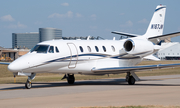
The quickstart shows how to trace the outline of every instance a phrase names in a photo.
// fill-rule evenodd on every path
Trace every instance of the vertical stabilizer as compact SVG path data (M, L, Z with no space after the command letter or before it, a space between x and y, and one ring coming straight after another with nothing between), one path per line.
M143 35L147 38L152 37L160 35L164 34L163 33L164 24L165 16L166 6L162 5L159 5L157 6L152 18L147 30L145 34Z

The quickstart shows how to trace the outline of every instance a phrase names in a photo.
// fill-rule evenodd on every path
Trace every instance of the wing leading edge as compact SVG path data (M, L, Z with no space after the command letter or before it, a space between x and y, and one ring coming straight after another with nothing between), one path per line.
M180 63L176 64L165 64L151 65L136 66L128 67L117 67L105 68L101 68L99 69L93 68L91 71L95 73L100 73L98 74L102 73L101 74L113 73L117 73L132 72L146 70L156 69L169 68L176 67L180 67Z
M0 62L0 64L7 65L11 64L9 63L11 62Z

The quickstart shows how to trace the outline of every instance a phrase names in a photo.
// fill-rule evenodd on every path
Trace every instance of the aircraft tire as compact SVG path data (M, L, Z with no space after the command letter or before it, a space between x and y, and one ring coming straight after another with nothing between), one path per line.
M32 83L31 82L27 80L26 84L25 82L25 86L28 90L29 89L32 87Z
M135 83L135 78L132 76L130 76L128 82L129 85L134 85Z
M74 84L75 80L75 79L74 75L68 75L68 76L67 80L69 84Z

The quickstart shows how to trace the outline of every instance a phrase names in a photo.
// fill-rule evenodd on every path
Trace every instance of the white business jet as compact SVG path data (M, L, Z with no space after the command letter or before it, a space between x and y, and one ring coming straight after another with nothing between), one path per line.
M13 72L14 75L23 75L28 76L27 83L26 81L25 86L28 90L32 85L31 81L35 78L36 73L56 73L65 74L63 78L66 78L69 84L74 84L75 80L74 74L95 75L116 74L127 73L126 80L130 85L136 84L134 82L139 80L139 77L134 73L143 70L156 69L180 66L180 64L163 64L155 65L135 66L139 63L144 59L156 60L160 60L152 55L159 50L165 48L165 46L160 45L161 41L167 38L171 38L180 35L180 32L163 35L164 22L165 16L166 6L162 5L158 5L155 10L154 14L147 30L144 35L138 35L120 32L115 31L111 33L127 36L130 38L119 40L89 40L89 38L86 40L52 40L39 43L25 55L21 57L10 63L8 67L9 71Z

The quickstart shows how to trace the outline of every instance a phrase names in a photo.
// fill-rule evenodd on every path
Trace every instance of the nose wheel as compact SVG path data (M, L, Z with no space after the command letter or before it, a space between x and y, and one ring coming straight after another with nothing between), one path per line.
M28 90L29 89L32 87L32 84L30 80L27 80L25 84L25 86Z
M31 82L35 77L36 73L31 73L30 77L29 75L28 78L25 84L25 88L30 89L32 86L32 82Z

